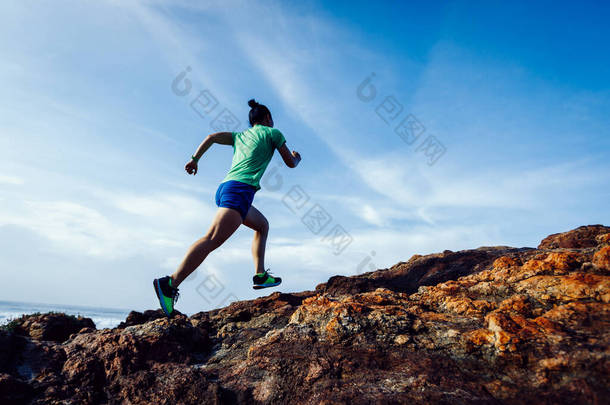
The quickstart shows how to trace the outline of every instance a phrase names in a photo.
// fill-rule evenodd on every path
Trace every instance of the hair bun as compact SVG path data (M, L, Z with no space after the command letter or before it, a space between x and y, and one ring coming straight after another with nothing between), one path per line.
M260 104L258 103L253 99L252 99L248 101L248 105L252 108L254 108Z

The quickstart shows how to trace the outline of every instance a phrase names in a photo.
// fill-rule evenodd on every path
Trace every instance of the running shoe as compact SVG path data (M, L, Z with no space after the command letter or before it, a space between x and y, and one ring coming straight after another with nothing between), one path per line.
M275 277L271 275L271 274L268 268L264 273L257 273L253 278L253 289L259 289L271 287L279 285L282 281L280 277Z
M166 276L158 279L154 279L153 283L156 294L159 300L160 305L165 314L170 317L174 311L174 306L178 299L179 295L178 288L171 287L171 278L168 276Z

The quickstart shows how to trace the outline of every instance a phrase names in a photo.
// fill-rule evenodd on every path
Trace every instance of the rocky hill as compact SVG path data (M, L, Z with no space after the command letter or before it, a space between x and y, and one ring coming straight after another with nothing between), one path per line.
M609 403L610 350L610 227L594 225L546 237L537 248L485 247L477 249L413 257L392 267L352 277L334 277L310 291L293 294L275 293L257 300L236 302L222 309L166 319L158 311L134 312L116 329L96 330L88 320L52 314L25 317L0 330L0 403L65 404L123 403L127 404L276 403L348 404L435 403L457 404L498 403L522 404Z

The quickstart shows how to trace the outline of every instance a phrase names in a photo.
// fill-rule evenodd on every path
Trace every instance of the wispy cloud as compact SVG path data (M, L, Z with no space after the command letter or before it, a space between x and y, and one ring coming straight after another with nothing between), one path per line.
M51 5L16 2L2 4L0 16L0 75L7 87L0 97L0 223L4 237L12 242L11 264L20 263L25 250L48 253L43 260L33 255L23 260L23 274L45 273L33 295L46 294L43 284L67 273L84 286L87 281L119 276L126 278L121 306L148 307L150 277L176 268L189 245L207 230L216 208L212 197L230 162L230 149L211 149L203 159L197 177L186 177L182 165L211 128L188 107L196 93L206 87L247 126L246 100L253 96L270 105L278 126L305 159L297 170L282 170L283 184L279 189L262 187L254 203L272 222L266 263L284 279L283 291L307 289L335 274L354 274L364 262L383 268L414 254L492 244L536 244L539 236L575 225L606 220L609 178L606 140L608 89L584 89L550 80L523 63L517 49L513 57L495 61L486 50L478 51L470 42L448 37L443 15L429 17L441 20L434 28L420 27L425 37L396 38L393 25L351 5L363 19L350 21L331 3L295 6L284 2L155 0L80 3L67 1ZM242 226L220 251L214 252L185 286L183 306L189 311L208 308L195 289L206 274L212 274L242 299L256 296L249 283L253 267L250 249L253 231ZM446 155L432 168L374 112L378 103L391 93L448 147ZM288 190L297 184L353 236L353 242L340 256L302 223L302 213L294 213L282 203ZM180 98L170 91L171 80L187 66L191 66L192 94ZM356 97L356 86L374 70L379 98L366 104ZM76 299L103 302L103 297L83 293ZM75 287L68 283L47 299L63 298L62 289Z

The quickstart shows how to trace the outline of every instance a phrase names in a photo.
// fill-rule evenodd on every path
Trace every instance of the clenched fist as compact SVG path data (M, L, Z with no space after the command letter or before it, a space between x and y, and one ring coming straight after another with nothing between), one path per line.
M198 167L198 165L196 161L195 160L191 160L185 165L185 169L188 174L191 174L196 175Z

